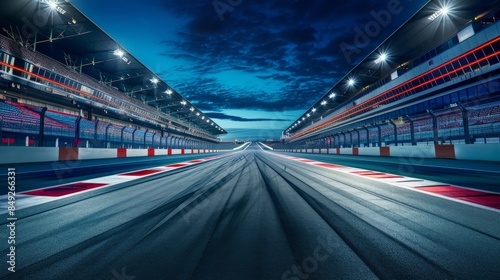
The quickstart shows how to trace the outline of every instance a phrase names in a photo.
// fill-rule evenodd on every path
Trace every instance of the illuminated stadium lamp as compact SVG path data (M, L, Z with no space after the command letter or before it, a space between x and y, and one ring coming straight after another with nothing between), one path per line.
M214 126L214 123L212 121L211 125Z
M40 2L44 2L53 10L54 10L63 15L66 14L66 10L57 5L55 1L47 0L42 1Z
M313 113L316 112L316 108L312 108L312 111Z
M210 123L210 120L207 119L207 123Z
M449 8L445 6L445 8L444 6L441 10L443 15L447 15L449 11Z
M321 102L321 106L322 104L323 106L327 104L327 102L328 101L324 100Z
M202 116L202 120L206 119L205 118L205 116Z
M122 57L124 56L124 52L121 50L118 49L114 51L113 54L117 56Z
M444 7L437 11L435 13L428 17L429 20L433 21L442 15L447 15L449 11L449 8L445 6L446 7Z
M308 112L307 117L310 117L310 114Z
M305 121L305 117L302 117L302 120Z
M190 109L190 111L194 112L192 111L196 110L192 107Z
M383 53L375 60L376 65L377 64L378 64L387 60L387 54Z
M160 81L156 78L153 78L150 80L153 84L156 84Z
M200 113L198 112L195 114L198 116L200 116Z
M329 96L330 100L331 99L335 98L336 94L337 93L332 92Z
M186 105L187 104L186 101L184 101L184 100L180 102L182 105Z
M50 1L47 1L47 3L50 7L50 8L55 10L57 7L57 6L54 2Z
M168 95L171 95L172 94L172 90L169 89L164 92Z
M348 81L348 85L351 86L353 86L355 83L354 79L350 78Z

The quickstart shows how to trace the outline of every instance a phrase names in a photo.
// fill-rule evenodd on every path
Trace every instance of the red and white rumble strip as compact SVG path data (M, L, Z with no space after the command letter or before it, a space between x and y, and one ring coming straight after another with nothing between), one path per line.
M226 156L230 155L235 153L227 153L229 154L215 156L178 163L175 163L157 167L144 169L107 176L96 178L60 185L53 186L22 192L16 194L16 210L22 209L60 199L101 188L109 187L118 184L132 181L156 174L168 172L177 169L209 161ZM0 209L0 214L7 213L7 207ZM0 196L0 200L7 200L7 195Z
M323 162L291 156L267 152L270 154L312 165L333 170L344 173L386 183L395 186L409 189L451 200L491 210L500 212L500 194L491 192L483 191L457 186L447 184L433 181L398 175L357 168Z

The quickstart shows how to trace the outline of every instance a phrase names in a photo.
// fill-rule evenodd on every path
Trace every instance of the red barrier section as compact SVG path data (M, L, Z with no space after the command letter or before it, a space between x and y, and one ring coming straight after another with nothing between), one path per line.
M339 155L340 153L340 148L336 148L336 154Z
M380 147L380 156L385 156L390 157L390 147Z
M127 157L127 150L124 148L118 148L117 151L117 157L119 158L123 158Z
M435 148L436 159L437 158L452 159L456 159L454 147L454 145L436 145Z
M184 155L185 153L185 149L181 149L181 154Z
M359 148L358 147L354 147L353 150L353 155L359 155Z
M59 158L58 156L59 161L72 160L78 160L78 148L76 147L60 147L59 150Z
M172 155L172 150L173 149L169 148L167 153L168 155Z
M155 156L155 150L153 149L148 149L148 156Z

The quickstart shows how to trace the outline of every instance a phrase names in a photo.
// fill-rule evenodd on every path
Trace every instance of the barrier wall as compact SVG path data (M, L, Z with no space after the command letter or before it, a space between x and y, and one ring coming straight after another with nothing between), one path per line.
M40 162L63 161L97 159L122 158L129 157L161 156L191 154L219 152L223 152L225 150L181 149L128 149L120 148L116 149L94 148L51 147L0 147L0 164L33 163Z
M117 158L118 153L116 149L106 149L102 148L104 149L79 149L79 151L78 158L82 160L89 159L98 159Z
M477 149L472 147L477 145L456 144L455 147L455 153L456 159L484 160L491 161L500 161L500 144L483 144L484 147L481 149Z
M22 163L27 162L26 159L29 158L29 162L57 161L59 158L59 149L54 147L0 147L0 164L18 163Z
M381 154L380 148L376 147L368 147L366 148L357 148L358 150L358 155L371 156L380 156Z
M433 158L452 159L469 160L500 161L500 143L496 143L492 144L466 144L444 145L428 145L406 146L367 147L357 148L343 148L317 149L306 149L274 150L282 152L311 153L318 154L321 150L321 154L333 154L346 155L381 156L400 157L415 158Z

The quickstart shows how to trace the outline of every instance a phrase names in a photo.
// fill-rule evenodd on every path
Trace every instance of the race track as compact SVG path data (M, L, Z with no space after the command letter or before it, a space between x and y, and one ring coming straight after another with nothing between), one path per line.
M463 279L498 279L500 272L500 211L494 208L479 206L368 178L287 158L261 149L257 144L252 144L248 149L208 161L104 188L99 188L18 210L16 225L16 273L2 269L0 277L4 279L222 279ZM6 215L2 214L2 227L6 227ZM7 252L7 242L2 242L2 252Z

